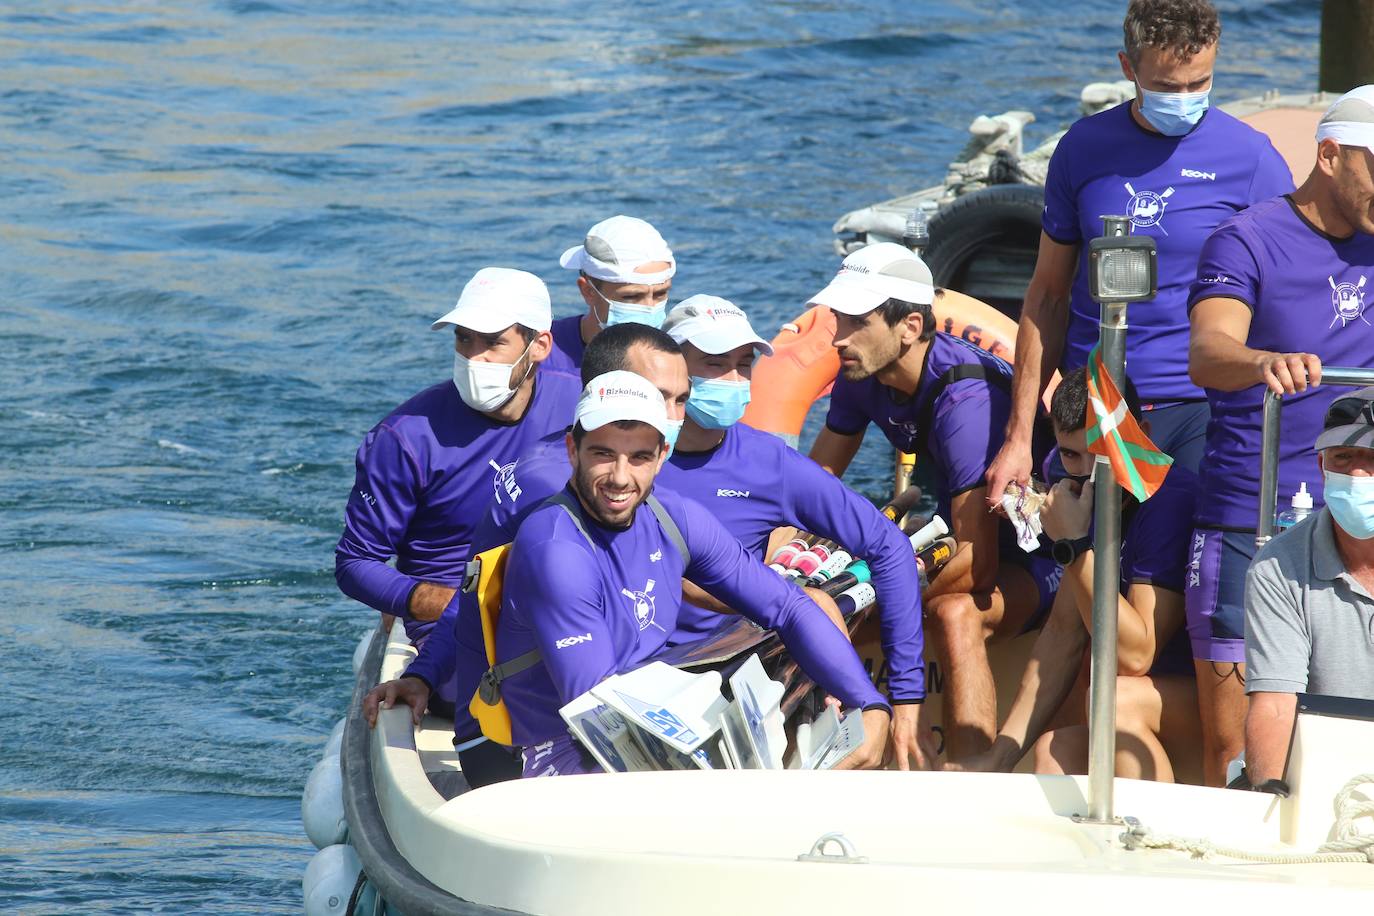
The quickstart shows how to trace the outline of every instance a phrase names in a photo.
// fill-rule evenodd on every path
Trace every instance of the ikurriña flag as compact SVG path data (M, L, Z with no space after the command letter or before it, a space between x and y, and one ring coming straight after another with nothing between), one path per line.
M1109 458L1117 482L1143 502L1156 492L1163 483L1173 459L1159 450L1145 434L1129 411L1124 398L1103 363L1099 344L1091 351L1088 369L1088 408L1086 436L1088 451Z

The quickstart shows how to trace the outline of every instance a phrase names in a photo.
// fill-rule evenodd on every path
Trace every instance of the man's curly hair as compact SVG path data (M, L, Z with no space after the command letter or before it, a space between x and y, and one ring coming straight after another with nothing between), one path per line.
M1221 30L1219 17L1210 0L1131 0L1123 25L1125 54L1133 66L1138 64L1142 50L1147 47L1170 52L1179 60L1186 60L1219 41Z

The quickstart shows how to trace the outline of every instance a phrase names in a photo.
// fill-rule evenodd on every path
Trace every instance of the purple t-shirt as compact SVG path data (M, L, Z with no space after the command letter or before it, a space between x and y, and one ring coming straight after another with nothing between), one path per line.
M1189 381L1187 359L1190 332L1186 304L1200 249L1210 233L1224 220L1254 203L1293 190L1291 172L1265 136L1219 109L1211 108L1192 132L1177 138L1147 131L1132 118L1129 101L1075 123L1056 146L1047 174L1042 228L1057 243L1080 246L1080 262L1072 290L1068 331L1061 369L1083 367L1099 335L1100 306L1089 296L1088 240L1102 235L1102 214L1132 216L1133 234L1153 236L1157 244L1158 294L1153 300L1133 303L1130 307L1126 365L1144 403L1204 398L1203 392Z
M743 546L702 507L665 489L656 494L680 530L692 560L687 565L652 513L641 505L628 529L611 531L582 516L593 546L579 532L565 509L554 504L536 509L521 527L509 557L497 641L497 659L505 662L537 647L543 662L504 681L503 696L511 717L515 744L528 746L568 734L557 709L613 674L634 670L654 657L676 626L681 597L679 582L686 575L761 625L778 631L805 673L847 706L886 705L847 640L798 588L790 585L744 552Z
M567 372L573 375L579 374L586 346L581 339L581 322L584 312L553 321L550 329L553 340L553 348L545 363L546 367Z
M1120 592L1124 597L1132 584L1146 584L1184 594L1193 524L1192 519L1198 499L1199 478L1187 469L1173 464L1156 494L1135 509L1122 539L1120 566ZM1178 629L1157 652L1151 674L1191 673L1193 669L1191 648L1186 629L1180 622Z
M1236 298L1253 310L1246 346L1259 350L1314 353L1327 366L1374 368L1374 317L1365 311L1366 299L1374 290L1374 236L1359 233L1342 241L1317 230L1300 215L1287 197L1278 197L1256 205L1222 224L1204 246L1188 304L1215 297ZM1199 471L1203 494L1196 520L1202 526L1254 531L1257 521L1264 384L1232 392L1208 390L1211 412L1206 449ZM1278 506L1286 506L1303 481L1320 507L1321 476L1313 446L1320 432L1326 408L1343 389L1321 386L1283 398L1278 495Z
M919 582L910 544L901 531L866 500L774 435L738 423L727 430L721 445L707 452L688 453L676 449L659 473L659 481L680 495L699 503L742 543L751 557L763 563L768 539L775 528L788 524L834 540L868 562L878 597L883 646L892 671L888 684L895 701L922 699L925 695ZM720 615L683 603L674 642L703 634L720 623Z
M428 388L394 410L367 434L356 455L356 480L346 507L344 532L336 548L336 580L343 593L384 613L404 617L408 636L418 641L434 624L409 619L406 606L411 591L421 580L452 586L460 583L476 521L493 497L508 488L511 464L539 438L566 427L573 415L581 387L577 377L540 368L530 404L519 423L499 423L465 405L451 380ZM395 569L386 564L395 556Z
M834 384L825 425L834 432L849 436L861 434L870 422L877 424L893 447L904 452L917 452L920 418L939 378L956 365L981 362L989 373L1005 379L1005 385L981 379L962 379L947 386L930 412L931 428L925 438L926 451L917 458L936 472L937 510L947 522L950 518L950 502L953 497L985 485L984 474L1002 446L1010 405L1011 367L1005 361L952 335L938 332L932 337L917 391L911 399L899 403L891 390L872 377L854 383L839 377Z

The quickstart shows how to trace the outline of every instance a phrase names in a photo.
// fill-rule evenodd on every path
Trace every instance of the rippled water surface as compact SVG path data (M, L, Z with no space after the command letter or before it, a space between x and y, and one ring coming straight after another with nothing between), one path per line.
M331 560L358 440L392 405L449 372L448 341L425 330L481 265L526 266L550 282L557 315L575 311L575 289L555 258L599 218L623 211L653 220L681 257L676 293L711 292L735 299L771 332L835 269L829 225L843 211L938 180L974 115L1024 107L1039 114L1032 141L1073 116L1082 83L1112 77L1124 1L722 2L187 2L0 3L0 471L0 696L0 900L12 911L286 912L299 906L299 879L312 851L299 826L299 791L347 697L351 647L375 615L336 593ZM1217 94L1230 98L1274 86L1303 91L1316 83L1317 3L1222 2L1226 28ZM887 455L869 448L854 479L875 496L887 480Z

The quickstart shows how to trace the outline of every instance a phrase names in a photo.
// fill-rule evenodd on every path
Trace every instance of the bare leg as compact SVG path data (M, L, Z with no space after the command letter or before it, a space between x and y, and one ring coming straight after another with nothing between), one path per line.
M943 723L947 758L956 760L988 750L996 733L997 723L996 689L987 655L986 642L1017 635L1035 610L1038 592L1029 574L1019 567L1004 567L999 573L997 589L985 594L954 593L935 597L926 608L927 633L947 676Z
M1170 782L1174 782L1174 771L1167 754L1158 737L1164 702L1152 679L1147 676L1125 677L1117 677L1117 741L1115 763L1115 774L1121 777Z
M1194 659L1203 747L1202 767L1204 784L1217 787L1224 786L1226 765L1244 749L1244 722L1247 705L1244 684L1244 665L1230 662L1215 662Z

